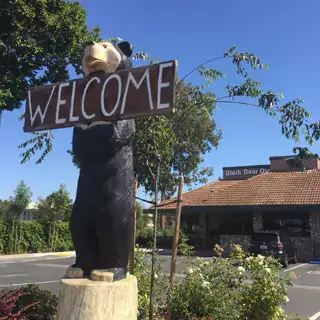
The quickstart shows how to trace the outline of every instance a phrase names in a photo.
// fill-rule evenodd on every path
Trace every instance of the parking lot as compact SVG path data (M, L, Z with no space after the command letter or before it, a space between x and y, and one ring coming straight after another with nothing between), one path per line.
M55 294L59 294L59 283L62 276L64 275L66 268L74 262L74 257L49 257L44 258L22 259L13 259L6 261L0 260L0 287L18 286L30 283L38 284L41 288L49 290ZM293 280L293 287L289 289L288 296L290 300L286 306L286 310L293 314L297 313L306 319L308 318L312 320L320 319L320 265L301 264L292 265L282 271L284 275L292 271L296 274L297 278ZM166 270L169 271L170 262L171 256L161 256L160 260ZM181 277L184 264L180 259L177 263L177 276Z

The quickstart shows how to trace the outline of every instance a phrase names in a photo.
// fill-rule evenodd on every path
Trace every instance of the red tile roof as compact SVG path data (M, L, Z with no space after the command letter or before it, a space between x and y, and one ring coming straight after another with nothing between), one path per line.
M320 170L316 169L302 172L269 172L255 176L247 180L229 181L217 181L209 184L202 187L186 193L183 196L183 206L212 206L216 207L241 206L270 206L275 205L279 206L284 205L320 205ZM172 209L176 207L175 198L162 203L160 209ZM209 191L213 188L213 192Z
M183 206L190 206L199 205L194 203L199 203L204 196L208 194L211 194L213 189L213 192L217 192L223 190L224 190L229 187L237 184L242 181L236 180L222 180L218 181L215 181L198 188L188 192L184 193L183 194ZM176 207L176 202L177 198L176 197L172 198L173 199L163 201L160 205L159 209L175 209Z

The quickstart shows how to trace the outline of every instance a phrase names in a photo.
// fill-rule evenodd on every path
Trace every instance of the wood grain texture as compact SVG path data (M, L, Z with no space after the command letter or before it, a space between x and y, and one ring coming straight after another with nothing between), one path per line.
M111 272L107 272L103 270L93 270L90 277L92 281L102 281L113 282L113 273Z
M138 295L137 280L134 276L128 275L126 279L114 282L106 282L92 281L88 279L62 279L60 287L59 304L57 320L137 320Z
M66 272L66 275L64 275L68 278L83 278L83 270L79 268L75 268L71 266L69 266Z
M171 61L120 71L110 74L102 73L85 78L67 81L45 86L41 86L29 89L27 95L24 131L28 132L71 127L77 124L87 124L98 121L113 121L148 116L154 116L173 112L175 94L177 67L177 61Z

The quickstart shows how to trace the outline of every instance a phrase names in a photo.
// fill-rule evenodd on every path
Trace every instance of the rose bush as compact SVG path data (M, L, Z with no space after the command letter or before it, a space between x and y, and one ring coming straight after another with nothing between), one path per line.
M223 249L217 245L214 250L217 255L208 261L187 254L186 262L187 266L184 271L184 278L178 277L171 287L168 278L159 263L156 268L156 279L154 289L154 310L153 319L167 319L167 310L170 310L171 320L193 320L197 319L216 320L277 320L302 319L297 316L291 316L285 312L284 306L288 301L287 292L295 273L290 273L287 277L280 276L281 265L275 258L260 256L254 257L246 255L240 246L234 245L228 258L222 258ZM150 260L143 252L138 250L136 268L136 274L138 278L139 292L139 319L143 320L148 319L151 271ZM186 246L182 251L186 250Z
M134 273L137 278L138 282L138 319L149 319L149 312L151 284L152 267L151 264L151 256L147 254L137 246L135 258L135 264ZM164 271L163 267L160 263L157 254L156 259L154 270L153 305L154 306L153 310L154 318L165 313L167 305L167 294L169 291L169 283L167 275Z

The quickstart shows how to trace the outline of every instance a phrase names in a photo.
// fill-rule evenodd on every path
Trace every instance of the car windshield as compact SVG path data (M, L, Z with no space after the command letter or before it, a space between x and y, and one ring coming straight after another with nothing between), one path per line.
M252 241L267 241L271 242L279 240L278 239L277 234L273 233L255 233L257 234L253 234L251 238Z

